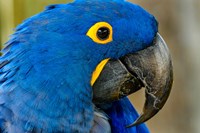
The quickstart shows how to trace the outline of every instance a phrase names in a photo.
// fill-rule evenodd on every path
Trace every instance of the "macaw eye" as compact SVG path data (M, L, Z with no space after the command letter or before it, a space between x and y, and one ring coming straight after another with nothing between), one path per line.
M97 33L97 37L101 40L105 40L109 37L110 31L107 27L102 27L98 29Z
M88 36L95 42L99 44L106 44L112 41L113 39L112 35L113 36L112 26L109 23L105 22L99 22L95 24L88 30L87 35Z

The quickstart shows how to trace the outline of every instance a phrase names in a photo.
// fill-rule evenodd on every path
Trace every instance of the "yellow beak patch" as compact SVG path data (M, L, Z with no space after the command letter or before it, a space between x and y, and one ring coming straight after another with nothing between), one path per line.
M92 75L91 81L91 85L92 87L99 76L102 71L104 67L110 59L108 59L110 58L106 59L100 62L97 66L95 70Z

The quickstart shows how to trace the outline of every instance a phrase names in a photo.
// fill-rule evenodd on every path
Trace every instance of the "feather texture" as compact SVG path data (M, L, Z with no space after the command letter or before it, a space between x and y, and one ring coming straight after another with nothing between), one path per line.
M137 112L134 108L130 102L128 98L124 98L120 100L107 105L103 105L100 107L104 108L105 113L109 116L111 125L112 132L115 133L149 133L149 131L145 124L141 124L137 126L129 128L127 128L125 127L133 123L138 117L139 116Z
M136 5L120 0L105 1L95 0L91 1L89 0L81 1L77 0L76 2L68 4L52 5L47 7L45 11L30 18L17 27L15 32L2 50L3 54L0 58L0 123L1 131L10 133L37 132L89 132L92 127L94 120L100 125L105 124L107 120L95 113L92 101L92 89L90 85L90 81L92 73L99 62L106 58L111 58L116 59L126 54L141 50L149 46L157 32L157 23L154 17L140 7ZM92 41L86 34L89 28L95 23L101 21L106 21L112 25L114 32L113 41L106 45L99 45ZM113 107L114 111L118 107L116 102ZM116 123L112 123L112 128L116 128ZM123 113L123 111L127 112L126 108L121 108ZM109 112L111 116L117 114ZM124 104L122 100L118 105ZM132 109L128 105L127 110Z

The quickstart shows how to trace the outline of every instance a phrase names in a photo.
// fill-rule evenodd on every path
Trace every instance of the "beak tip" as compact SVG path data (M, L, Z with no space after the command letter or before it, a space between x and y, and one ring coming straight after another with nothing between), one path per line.
M138 125L143 123L144 121L145 123L144 119L144 115L142 113L133 123L127 126L126 127L126 128L130 128Z

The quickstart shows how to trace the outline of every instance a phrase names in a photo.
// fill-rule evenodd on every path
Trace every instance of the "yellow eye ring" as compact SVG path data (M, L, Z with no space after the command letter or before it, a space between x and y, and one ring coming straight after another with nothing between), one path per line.
M106 44L113 41L113 31L112 27L109 23L105 22L99 22L95 24L88 30L87 35L88 36L95 42L99 44Z

